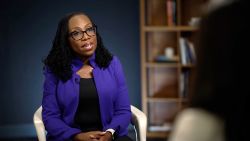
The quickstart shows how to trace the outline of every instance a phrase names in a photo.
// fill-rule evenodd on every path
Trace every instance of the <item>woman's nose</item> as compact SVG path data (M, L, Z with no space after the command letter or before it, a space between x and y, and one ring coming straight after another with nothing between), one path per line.
M87 35L87 33L83 33L83 36L81 40L84 41L90 39L90 37L91 36Z

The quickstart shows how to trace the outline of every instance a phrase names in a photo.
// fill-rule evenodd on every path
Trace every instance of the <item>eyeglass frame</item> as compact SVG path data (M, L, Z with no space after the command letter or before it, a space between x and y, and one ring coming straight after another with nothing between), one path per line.
M68 36L70 36L73 40L77 41L81 40L84 36L84 34L85 32L87 36L92 37L96 35L97 30L97 26L96 25L93 25L93 26L86 29L93 28L94 28L95 35L89 35L87 32L87 30L83 31L81 30L77 31L82 33L82 37L79 39L75 39L72 34L76 31L74 31L69 33Z

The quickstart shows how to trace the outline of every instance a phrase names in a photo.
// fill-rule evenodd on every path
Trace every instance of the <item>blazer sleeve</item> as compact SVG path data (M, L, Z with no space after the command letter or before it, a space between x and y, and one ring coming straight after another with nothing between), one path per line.
M131 114L130 103L129 99L128 90L126 82L124 73L120 62L117 57L114 56L113 60L114 66L113 68L115 73L116 81L118 88L118 93L115 98L114 107L114 115L110 124L109 128L110 128L114 129L116 133L120 136L128 134L127 133L127 129L131 121Z
M64 122L61 118L61 111L57 101L56 95L58 79L55 76L48 68L45 68L43 72L45 78L43 86L43 94L42 105L43 109L42 112L42 116L46 131L47 131L52 138L54 138L59 141L60 140L69 140L72 136L73 135L81 132L80 130L76 128L72 128Z

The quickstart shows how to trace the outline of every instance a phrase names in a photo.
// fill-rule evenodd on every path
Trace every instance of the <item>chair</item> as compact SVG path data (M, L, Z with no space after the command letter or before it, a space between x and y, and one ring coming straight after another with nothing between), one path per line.
M132 105L131 104L132 119L131 123L135 129L136 141L146 141L146 134L147 122L147 118L145 114L140 110L134 106ZM46 132L42 119L42 106L40 106L36 111L34 114L33 118L33 122L36 130L37 136L39 141L46 141Z

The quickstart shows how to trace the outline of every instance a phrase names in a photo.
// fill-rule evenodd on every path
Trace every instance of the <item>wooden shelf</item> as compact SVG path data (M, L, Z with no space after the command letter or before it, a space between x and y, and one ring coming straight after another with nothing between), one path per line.
M156 68L154 67L163 68L167 68L165 67L172 68L177 68L178 67L178 63L174 63L170 62L171 63L163 62L159 63L155 62L149 62L151 63L146 63L146 67L151 68Z
M147 132L147 137L150 138L167 138L170 132Z
M180 98L147 98L148 102L179 102L180 100Z
M163 32L164 31L197 31L198 29L197 27L189 26L145 26L141 29L147 32L152 32L159 31Z
M193 64L190 64L186 65L181 65L182 68L193 68L195 66Z
M195 37L197 33L199 23L193 21L201 16L201 8L204 3L204 0L140 0L140 45L141 67L141 86L142 108L143 112L148 116L148 126L157 125L162 125L166 123L172 124L176 114L185 108L189 103L189 92L191 84L190 84L193 70L196 57ZM156 128L148 128L147 137L152 138L163 138L167 139L169 132L160 132L165 129L154 127ZM174 53L168 57L175 56L175 60L167 60L166 52L170 47ZM156 130L158 132L151 132Z

